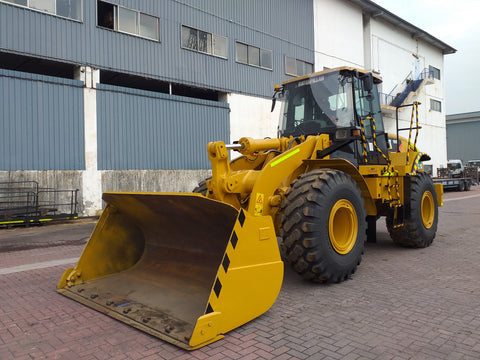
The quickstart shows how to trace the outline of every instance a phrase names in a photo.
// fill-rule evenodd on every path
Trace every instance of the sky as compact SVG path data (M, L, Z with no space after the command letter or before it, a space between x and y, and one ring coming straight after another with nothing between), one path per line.
M372 0L377 4L442 41L458 51L454 54L445 55L444 62L445 110L447 115L477 111L480 111L480 0Z

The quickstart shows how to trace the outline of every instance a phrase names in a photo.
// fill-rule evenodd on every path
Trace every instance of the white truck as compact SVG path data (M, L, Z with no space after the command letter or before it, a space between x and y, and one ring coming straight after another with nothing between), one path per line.
M447 168L441 168L437 169L437 177L433 178L434 183L441 183L444 189L450 189L458 191L469 191L472 185L476 184L477 176L474 175L478 173L477 168L465 167L462 161L458 159L448 160Z

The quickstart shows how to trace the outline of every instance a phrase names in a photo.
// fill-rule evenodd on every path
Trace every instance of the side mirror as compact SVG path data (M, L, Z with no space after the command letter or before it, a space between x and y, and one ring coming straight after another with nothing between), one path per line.
M274 109L276 104L276 100L277 100L275 96L273 96L272 101L271 111L272 113Z
M273 97L272 95L272 102L271 111L272 113L274 109L276 104L277 96L278 94L278 97L283 97L283 93L284 89L278 85L275 85Z
M360 80L362 80L364 88L365 91L370 92L372 91L373 87L373 77L371 73L364 73L366 74L362 74L359 76Z

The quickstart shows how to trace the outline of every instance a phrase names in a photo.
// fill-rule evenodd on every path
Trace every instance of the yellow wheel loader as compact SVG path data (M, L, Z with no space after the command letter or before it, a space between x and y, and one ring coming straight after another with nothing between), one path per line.
M212 175L191 194L155 193L104 193L105 208L76 266L65 271L58 284L58 292L159 338L189 350L200 347L219 339L227 332L259 316L272 306L281 288L284 266L280 255L304 278L317 282L336 283L348 279L359 265L366 240L375 241L376 220L384 216L393 241L403 246L428 247L434 239L438 220L438 206L442 204L443 190L422 171L422 162L430 158L416 150L418 116L413 120L417 103L413 104L408 140L397 136L384 133L377 86L382 81L374 75L358 69L343 67L292 79L275 88L273 107L277 98L282 100L282 116L276 140L243 138L229 146L221 141L208 143L207 150L212 166ZM236 151L241 155L230 161L229 151ZM416 131L414 142L411 134Z

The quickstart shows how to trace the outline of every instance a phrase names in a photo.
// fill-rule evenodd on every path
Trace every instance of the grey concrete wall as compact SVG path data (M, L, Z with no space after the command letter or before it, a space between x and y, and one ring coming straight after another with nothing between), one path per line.
M191 192L198 184L198 183L211 175L211 170L110 170L108 171L101 171L102 185L102 191L128 191L151 192Z
M96 195L100 199L103 191L127 191L150 192L191 192L198 184L198 183L211 175L211 170L113 170L111 171L100 171L102 190ZM70 190L79 189L78 194L78 203L77 210L80 217L84 216L88 213L95 213L101 209L90 209L91 203L84 201L83 195L84 185L83 179L84 171L0 171L0 182L34 181L38 182L40 188L52 188L58 190Z
M36 181L40 188L49 188L57 190L72 190L79 189L77 200L78 201L77 212L81 215L84 211L82 195L83 182L82 175L83 171L65 170L60 171L58 170L49 170L41 171L29 170L27 171L0 171L0 182ZM60 200L64 201L71 194L63 193L62 192Z

